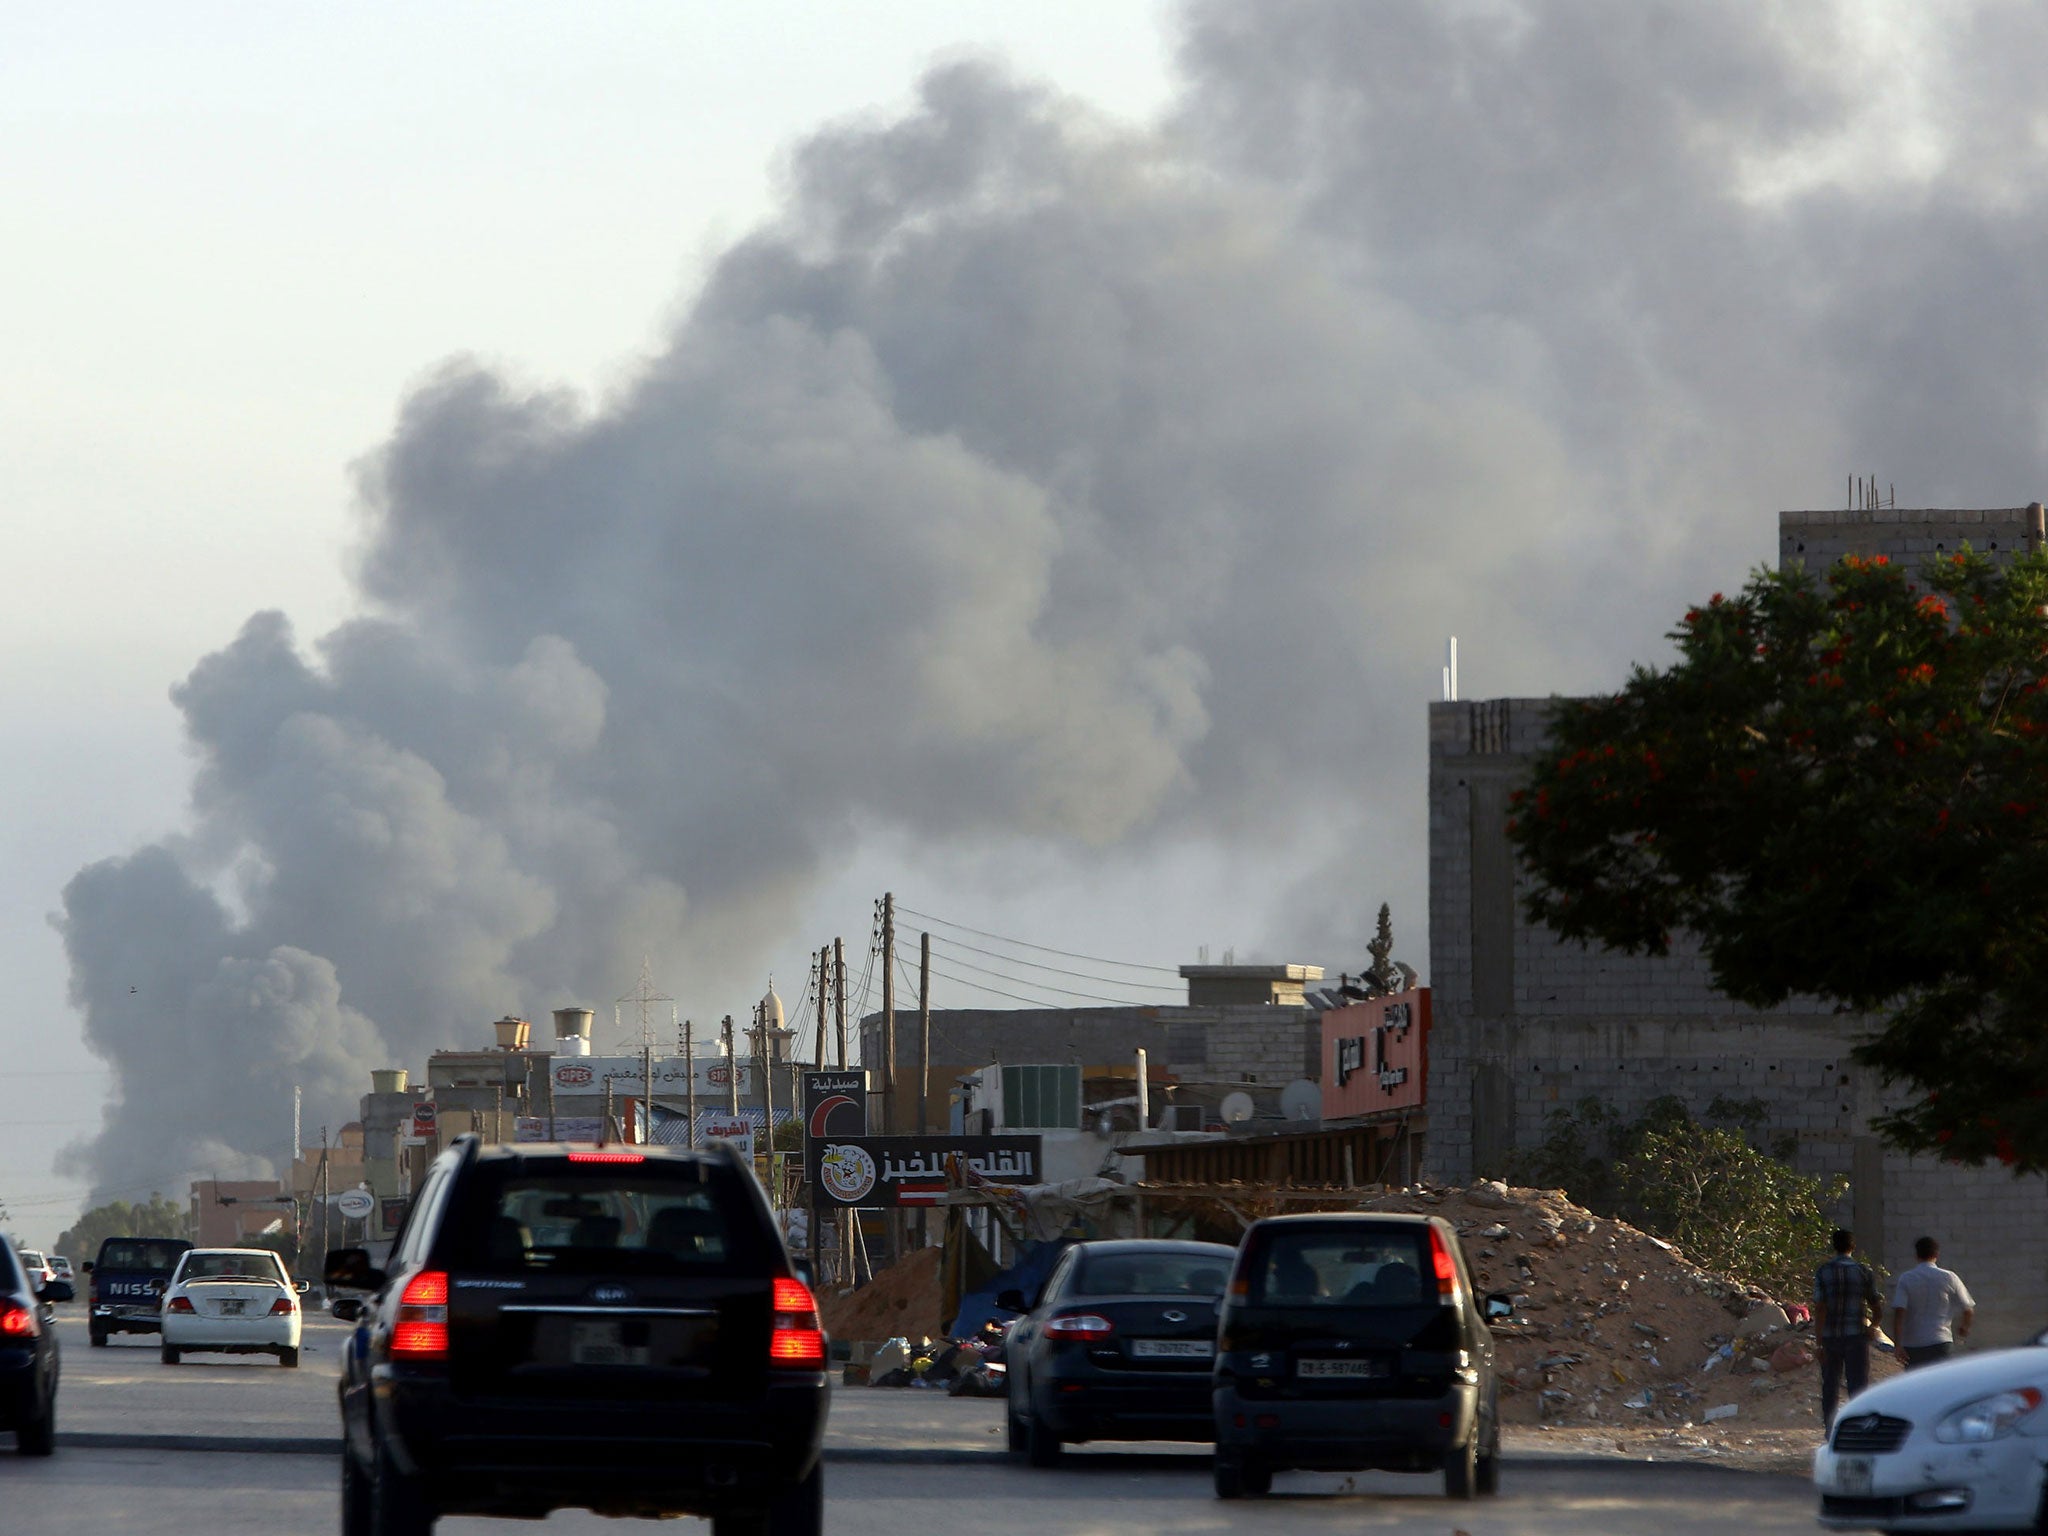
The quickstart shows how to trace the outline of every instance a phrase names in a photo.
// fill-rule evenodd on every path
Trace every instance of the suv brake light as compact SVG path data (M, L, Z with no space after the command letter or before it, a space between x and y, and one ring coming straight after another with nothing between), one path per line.
M1432 1224L1430 1228L1431 1255L1437 1290L1440 1297L1450 1297L1456 1293L1456 1271L1454 1262L1445 1244L1440 1230Z
M644 1154L633 1152L595 1151L577 1151L568 1153L568 1161L572 1163L637 1164L645 1161Z
M825 1363L824 1335L819 1325L814 1294L802 1281L788 1277L778 1277L772 1281L773 1318L769 1347L770 1360L772 1365L809 1369L822 1369Z
M1096 1314L1068 1314L1049 1319L1044 1327L1044 1336L1050 1339L1091 1341L1105 1339L1114 1333L1114 1325L1109 1319Z
M0 1303L0 1336L12 1338L35 1338L39 1331L33 1311L12 1302Z
M392 1357L418 1361L445 1359L448 1352L448 1275L443 1271L422 1271L409 1281L401 1294L397 1317L391 1338L390 1351Z

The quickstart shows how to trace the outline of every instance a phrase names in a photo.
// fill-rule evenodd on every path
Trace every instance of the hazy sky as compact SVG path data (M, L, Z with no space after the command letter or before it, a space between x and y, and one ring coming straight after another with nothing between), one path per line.
M29 1236L48 1239L87 1187L118 1195L255 1170L282 1154L293 1082L314 1126L346 1117L367 1069L482 1040L489 1018L629 991L642 956L699 1023L745 1009L772 971L795 1013L806 949L840 932L863 967L871 899L1080 954L1170 968L1200 947L1356 968L1379 901L1394 903L1398 954L1426 970L1424 722L1445 634L1459 634L1467 697L1611 686L1688 603L1773 557L1778 507L1836 505L1851 470L1895 482L1906 505L2015 505L2042 493L2048 121L2033 76L2048 16L2015 0L1943 7L1624 0L1206 0L1126 6L1039 4L351 8L346 14L143 6L14 18L0 74L10 238L0 242L0 461L16 600L0 624L9 729L5 952L16 987L0 1083L0 1192ZM940 1003L1165 995L1170 975L1044 955L942 925Z

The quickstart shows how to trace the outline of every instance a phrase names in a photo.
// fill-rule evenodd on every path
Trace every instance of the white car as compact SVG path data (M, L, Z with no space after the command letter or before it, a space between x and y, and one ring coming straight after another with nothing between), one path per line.
M1815 1452L1813 1476L1820 1499L1819 1524L1832 1530L2035 1531L2044 1507L2044 1469L2048 1452L2048 1333L2028 1346L1967 1355L1908 1371L1867 1389L1842 1405L1827 1444Z
M186 1352L271 1353L286 1367L298 1366L302 1326L301 1296L310 1286L290 1279L276 1253L266 1249L193 1248L184 1254L163 1293L160 1322L162 1362L175 1365Z
M17 1250L20 1259L32 1283L40 1286L58 1277L44 1253L33 1250Z
M46 1258L57 1279L75 1283L76 1278L71 1260L63 1255L49 1254Z

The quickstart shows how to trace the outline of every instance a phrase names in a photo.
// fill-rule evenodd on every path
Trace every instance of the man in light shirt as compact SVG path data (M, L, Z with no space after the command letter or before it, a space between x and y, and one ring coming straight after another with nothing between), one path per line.
M1956 1274L1937 1265L1939 1249L1936 1239L1923 1236L1916 1241L1915 1250L1919 1263L1899 1275L1895 1286L1892 1334L1899 1349L1904 1367L1909 1369L1949 1357L1956 1340L1966 1338L1974 1318L1974 1299Z

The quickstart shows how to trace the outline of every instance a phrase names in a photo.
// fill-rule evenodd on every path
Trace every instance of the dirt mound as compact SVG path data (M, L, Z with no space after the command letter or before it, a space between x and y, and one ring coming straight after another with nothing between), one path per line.
M1361 1208L1434 1213L1451 1221L1462 1237L1480 1288L1518 1295L1517 1318L1496 1330L1504 1423L1566 1426L1695 1424L1729 1436L1767 1427L1819 1428L1818 1374L1810 1329L1787 1322L1784 1311L1761 1293L1689 1263L1675 1247L1626 1224L1595 1216L1557 1191L1512 1189L1495 1182L1460 1189L1419 1188L1363 1198ZM1872 1351L1873 1381L1898 1371L1895 1355Z
M876 1342L900 1336L915 1340L940 1337L944 1326L939 1248L929 1247L913 1251L896 1264L877 1273L866 1287L820 1300L820 1313L824 1330L836 1340Z

